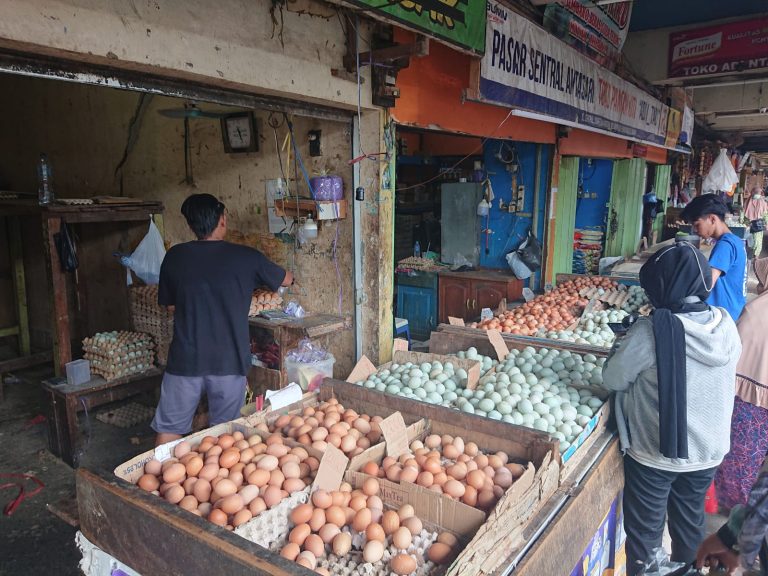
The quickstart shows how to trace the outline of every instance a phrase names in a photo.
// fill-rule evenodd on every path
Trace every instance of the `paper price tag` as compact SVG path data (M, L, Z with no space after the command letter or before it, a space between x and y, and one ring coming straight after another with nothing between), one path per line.
M409 451L408 444L407 432L402 413L396 412L380 422L380 426L386 445L387 455L396 458Z
M396 338L393 342L393 353L397 351L408 351L409 344L407 340Z
M460 326L465 326L465 323L463 319L449 316L448 318L449 324L449 325Z
M155 448L155 457L158 461L163 462L171 458L173 454L174 447L185 439L181 438L161 445Z
M376 366L369 360L367 356L363 355L353 369L346 381L352 383L367 379L372 374L377 372Z
M279 410L289 405L300 401L303 394L301 387L297 383L292 383L282 389L278 390L268 390L265 394L265 399L269 401L273 410Z
M312 491L319 489L329 491L338 490L342 482L344 473L347 467L349 460L343 452L331 444L328 444L319 465L312 487Z
M509 350L501 334L498 330L488 330L488 338L494 349L499 360L503 361L509 353Z

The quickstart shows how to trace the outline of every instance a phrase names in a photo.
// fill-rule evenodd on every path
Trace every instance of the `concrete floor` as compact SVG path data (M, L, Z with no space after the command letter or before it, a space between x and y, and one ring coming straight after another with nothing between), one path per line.
M46 422L32 425L30 421L37 416L46 413L39 382L51 376L50 368L36 368L16 374L20 382L5 385L5 401L0 404L0 473L27 473L35 476L45 484L43 491L29 500L24 501L11 517L0 514L0 575L47 574L66 576L82 574L77 567L81 556L75 545L75 529L51 513L46 506L74 500L75 488L75 475L72 469L48 451L48 427ZM102 467L110 469L153 446L154 435L148 421L132 428L122 429L102 423L89 414L91 433L82 459L83 465L90 468ZM0 490L0 508L15 497L17 489ZM81 429L86 426L85 416L81 415Z

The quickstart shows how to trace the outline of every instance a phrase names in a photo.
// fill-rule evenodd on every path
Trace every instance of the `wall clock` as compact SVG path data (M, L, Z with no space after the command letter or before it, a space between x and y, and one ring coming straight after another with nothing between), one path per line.
M258 133L255 120L252 112L244 112L227 115L221 118L221 124L222 134L225 152L230 153L248 153L258 151Z

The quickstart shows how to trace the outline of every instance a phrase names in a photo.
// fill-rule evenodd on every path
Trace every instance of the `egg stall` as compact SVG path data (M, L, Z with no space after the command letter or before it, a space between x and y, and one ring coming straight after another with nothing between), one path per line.
M257 573L307 574L295 561L327 574L390 573L506 574L516 567L519 573L569 573L584 548L579 542L589 530L572 534L574 523L589 519L603 509L602 501L621 475L620 459L600 457L611 438L600 425L568 456L557 439L539 430L385 392L372 387L327 379L317 394L307 394L301 402L279 410L262 412L185 439L186 446L167 447L138 456L110 474L104 472L78 471L78 499L82 532L95 545L140 573L247 570ZM477 350L457 350L451 336L441 346L463 352L464 359L440 354L396 356L394 362L378 368L369 364L365 378L417 361L420 369L441 366L444 386L477 390L494 349L488 339L475 338ZM309 486L349 502L333 527L320 526L318 518L304 535L306 522L297 522L291 512L310 503L313 515L330 509L309 501ZM376 480L378 492L365 496L381 499L381 521L376 523L386 534L382 547L367 551L367 544L381 535L377 527L361 530L368 513L357 519L360 493ZM386 512L405 512L402 525L411 515L409 505L426 532L409 530L413 526L401 526L387 533L382 523ZM180 473L180 459L196 460L181 482L160 481L170 466ZM210 496L204 488L225 476L235 486L234 494ZM580 494L591 494L590 508L570 512L569 495L578 486ZM336 530L350 535L349 559L334 553ZM203 467L215 464L219 472L197 488L203 491L198 499L193 488L200 482ZM412 537L408 547L400 548L394 540L399 528L407 527ZM588 472L605 490L588 490L582 479ZM241 461L226 469L222 456L239 452ZM324 543L321 556L306 554L305 542L319 552L317 537ZM290 541L295 528L302 526L296 537L306 536L301 545ZM216 511L224 506L224 497L233 505L223 517ZM529 566L548 565L547 571L524 571ZM328 468L337 472L333 483L326 482ZM339 418L332 415L338 402L344 409ZM404 545L407 534L400 529L398 542ZM544 530L551 535L544 541L535 537ZM339 550L345 550L347 536L340 537ZM189 507L197 500L196 510L189 511L171 503ZM285 464L298 457L298 470ZM516 351L526 353L526 342L522 341ZM607 417L607 404L595 412ZM552 522L557 512L565 521ZM416 561L417 571L405 571ZM220 486L230 493L229 481ZM495 482L480 477L478 469Z

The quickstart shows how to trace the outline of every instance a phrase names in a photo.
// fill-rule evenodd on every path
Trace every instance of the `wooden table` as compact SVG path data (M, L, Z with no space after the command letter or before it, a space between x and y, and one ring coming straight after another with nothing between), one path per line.
M42 387L48 401L49 450L73 467L77 467L81 456L78 420L78 412L85 410L89 413L94 408L112 402L124 399L142 392L152 390L160 386L163 372L160 368L153 368L142 373L128 376L107 382L98 375L85 384L75 386L65 383L57 385L54 380L42 381Z
M315 314L301 318L268 320L262 317L255 317L249 318L251 335L260 330L270 331L273 340L277 343L280 349L280 369L273 369L261 366L252 366L248 378L252 391L258 395L269 389L278 389L287 385L287 371L285 367L285 354L290 350L296 348L300 340L304 338L314 339L333 334L350 327L348 322L344 317L326 314Z

